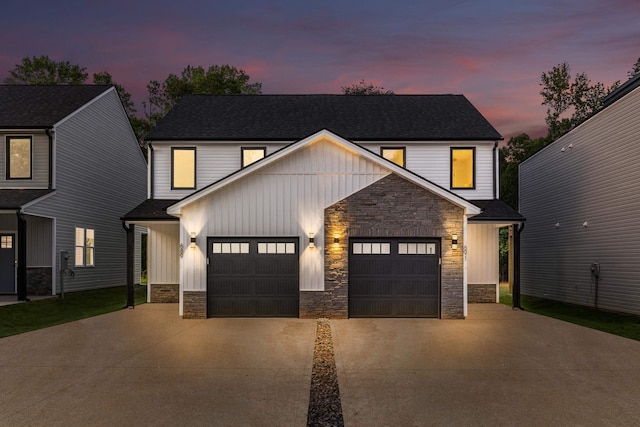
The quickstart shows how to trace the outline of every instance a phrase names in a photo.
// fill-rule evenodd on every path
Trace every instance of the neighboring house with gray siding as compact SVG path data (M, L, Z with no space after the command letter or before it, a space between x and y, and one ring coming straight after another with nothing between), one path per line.
M498 228L521 222L524 218L499 200L497 143L502 137L463 95L437 95L349 96L343 95L197 95L184 97L159 123L149 135L149 199L122 217L127 223L148 227L148 294L151 302L177 302L184 318L232 316L354 317L359 316L464 318L470 301L496 302L498 297Z
M599 112L522 163L519 170L520 210L527 218L527 224L521 235L521 290L522 294L615 311L640 314L640 227L637 222L640 205L640 78L638 74L604 99L604 106Z
M29 295L54 295L60 292L61 253L68 253L68 272L63 276L64 292L124 285L126 281L126 234L119 218L122 212L130 209L146 198L146 163L116 90L111 86L82 85L38 86L0 86L0 169L0 294L16 294L21 301Z

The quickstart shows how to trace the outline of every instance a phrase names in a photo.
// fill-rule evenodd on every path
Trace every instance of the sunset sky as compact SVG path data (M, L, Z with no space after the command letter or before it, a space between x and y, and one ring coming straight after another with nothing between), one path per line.
M586 72L591 79L608 85L617 80L627 80L627 73L640 55L640 0L499 0L471 1L453 0L337 1L271 0L216 1L196 0L169 1L163 0L44 1L22 0L2 4L3 23L0 27L0 82L24 56L46 55L57 61L67 60L87 68L88 73L107 71L132 94L140 111L149 80L164 80L170 72L178 74L188 65L207 67L214 64L229 64L245 70L254 82L261 82L263 94L340 93L342 87L365 80L400 94L463 94L481 111L505 138L524 132L538 137L545 133L545 107L540 105L539 85L541 73L566 60L574 73Z

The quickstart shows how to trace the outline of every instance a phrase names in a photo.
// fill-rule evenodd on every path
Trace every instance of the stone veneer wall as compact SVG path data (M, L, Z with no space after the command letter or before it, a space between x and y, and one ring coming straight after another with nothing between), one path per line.
M41 296L52 295L52 267L27 267L27 295L36 296Z
M206 292L198 291L184 291L183 294L184 301L183 302L183 319L205 319L206 317L207 303Z
M300 292L300 317L307 318L319 317L348 318L348 246L350 237L422 237L441 238L441 318L464 318L463 279L463 249L464 245L463 224L463 209L420 187L396 175L392 174L325 209L324 215L325 237L325 290L321 292ZM451 234L458 234L458 250L451 249ZM340 234L340 241L337 245L333 243L334 232Z
M496 303L496 284L468 284L468 303Z
M150 284L150 303L179 303L179 284Z

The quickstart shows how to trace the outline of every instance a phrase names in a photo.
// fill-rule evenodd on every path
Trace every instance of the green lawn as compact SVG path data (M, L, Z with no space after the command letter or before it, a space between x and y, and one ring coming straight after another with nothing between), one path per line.
M521 296L521 306L527 311L554 318L639 341L640 341L640 317L638 316L603 311L599 311L589 307L580 306L526 296ZM512 306L512 298L506 287L500 286L500 303L507 305Z
M116 287L104 289L65 293L64 299L54 298L10 305L0 307L0 338L94 316L119 310L124 308L126 304L126 287ZM146 286L136 286L135 293L135 305L146 303Z

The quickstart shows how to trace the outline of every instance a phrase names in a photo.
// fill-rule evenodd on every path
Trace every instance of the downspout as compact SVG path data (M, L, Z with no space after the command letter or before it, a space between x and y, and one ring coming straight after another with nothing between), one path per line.
M497 199L497 189L499 185L498 177L497 175L497 171L498 165L497 167L498 160L497 156L498 140L494 141L493 156L493 180L494 184L493 189L493 200Z
M125 220L122 220L122 225L126 233L126 271L127 293L127 297L126 308L134 308L135 304L134 291L134 263L135 241L135 225L127 225Z
M30 301L27 297L27 280L26 257L26 241L27 243L26 234L27 231L26 220L23 213L20 208L17 212L17 222L18 236L17 241L18 245L17 262L17 297L18 301Z

